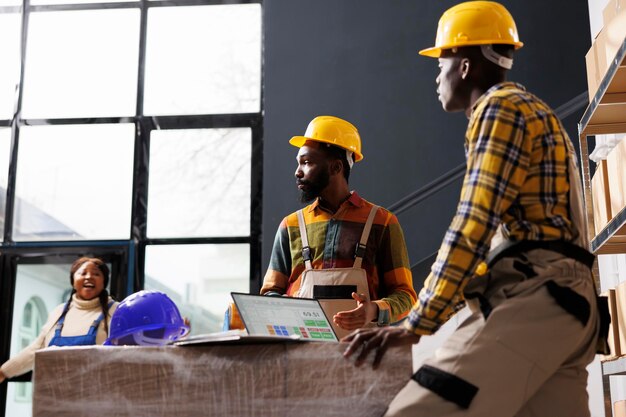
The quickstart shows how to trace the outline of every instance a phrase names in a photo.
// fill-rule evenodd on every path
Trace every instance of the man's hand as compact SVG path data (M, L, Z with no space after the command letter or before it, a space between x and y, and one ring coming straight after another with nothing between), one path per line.
M333 322L340 327L347 330L354 330L362 327L366 324L376 319L378 314L378 306L374 303L370 301L363 295L353 292L351 297L357 301L357 306L355 309L338 313L333 316Z
M359 366L364 363L370 351L374 350L375 354L372 366L375 370L378 367L387 349L392 346L399 346L417 344L421 337L401 327L390 326L392 327L370 328L362 328L355 331L341 339L341 342L349 342L349 345L343 354L345 358L351 357L355 352L359 351L355 361L355 366Z
M1 371L0 372L0 383L2 383L6 378L5 374Z

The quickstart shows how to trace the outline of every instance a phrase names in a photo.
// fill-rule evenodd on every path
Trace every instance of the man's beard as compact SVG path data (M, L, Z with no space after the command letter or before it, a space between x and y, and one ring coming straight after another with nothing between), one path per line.
M299 185L304 185L307 187L304 189L299 189L300 193L299 199L301 203L308 203L314 200L319 197L322 191L329 185L330 179L329 174L327 170L322 170L319 174L310 181L298 180L297 183Z

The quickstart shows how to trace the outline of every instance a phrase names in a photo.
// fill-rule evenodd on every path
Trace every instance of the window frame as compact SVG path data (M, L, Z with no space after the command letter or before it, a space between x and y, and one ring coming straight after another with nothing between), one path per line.
M29 0L23 0L22 6L0 6L0 13L21 13L20 71L18 89L13 118L0 120L0 127L11 128L11 146L6 190L4 228L0 245L0 329L0 363L9 357L15 277L18 261L33 257L75 256L79 254L114 254L118 259L116 275L112 270L111 292L118 300L133 292L144 288L145 250L147 245L211 244L249 244L250 292L258 292L261 286L262 198L263 166L263 88L264 71L263 64L263 0L143 0L127 2L76 4L30 5ZM41 241L15 241L13 236L16 178L21 127L25 126L52 125L96 124L134 123L135 127L133 166L131 215L129 240ZM257 3L260 7L261 30L260 37L261 51L259 97L260 107L258 112L250 113L180 115L156 116L145 114L143 110L148 12L149 8L187 6L236 5ZM98 117L25 119L21 117L26 51L28 43L28 26L31 13L41 13L52 11L124 9L138 8L140 12L139 40L139 46L135 117ZM250 188L250 225L249 234L245 236L218 237L189 237L148 239L147 234L147 218L150 136L152 131L158 129L194 129L198 128L251 128L252 138ZM4 417L7 391L5 383L0 389L0 417Z

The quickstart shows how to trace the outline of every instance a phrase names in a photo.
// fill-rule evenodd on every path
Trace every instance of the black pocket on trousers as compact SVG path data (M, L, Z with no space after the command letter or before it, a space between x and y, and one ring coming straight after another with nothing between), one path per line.
M550 294L561 307L577 319L585 326L586 326L590 316L590 306L588 302L585 298L568 287L564 287L560 286L553 281L547 281L546 284L547 289Z
M431 366L423 365L411 378L423 387L428 389L448 401L452 402L465 409L469 408L472 401L479 389L474 385L454 375Z

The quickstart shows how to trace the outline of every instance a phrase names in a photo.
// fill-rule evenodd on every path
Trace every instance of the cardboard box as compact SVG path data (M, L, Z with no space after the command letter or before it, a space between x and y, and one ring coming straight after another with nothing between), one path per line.
M587 75L589 101L591 102L599 86L601 80L600 77L600 73L598 67L598 62L595 41L585 56Z
M84 417L97 415L121 417L252 416L293 416L304 417L335 416L380 416L412 375L411 346L389 349L377 371L368 366L356 367L342 356L346 344L305 342L272 344L145 347L117 347L95 346L43 349L35 354L33 417Z
M598 41L604 46L604 55L602 58L601 54L602 48L598 48L598 58L599 62L603 58L605 59L607 68L612 64L618 50L626 38L626 9L622 9L610 22L606 24L596 39Z
M608 174L607 161L603 160L598 164L596 166L596 171L591 181L591 190L593 206L594 229L596 235L600 232L612 217L611 209L610 196L608 185Z
M626 0L609 0L606 6L603 10L603 22L604 26L608 25L622 10L626 9Z
M615 288L615 307L617 314L617 320L616 320L618 337L615 342L619 341L620 349L620 356L626 354L626 350L623 348L626 348L626 283L622 283Z
M589 98L591 102L597 90L609 67L612 63L618 50L626 37L626 6L620 6L619 12L609 21L597 35L585 57L586 63ZM610 3L618 1L626 4L626 0L611 0Z
M626 207L626 138L623 138L609 154L607 157L607 172L610 201L610 210L612 215L614 216Z
M609 330L608 341L611 353L602 357L602 360L611 360L621 356L622 355L621 348L619 331L617 303L616 296L616 291L613 289L609 289L605 295L608 299L609 306L609 310L611 317L611 322Z
M614 404L614 408L613 417L626 417L626 400L621 400L623 401L616 401Z
M611 60L607 56L607 45L608 41L606 28L603 28L598 34L595 39L593 44L595 48L597 63L597 75L600 81L602 80L605 75Z

